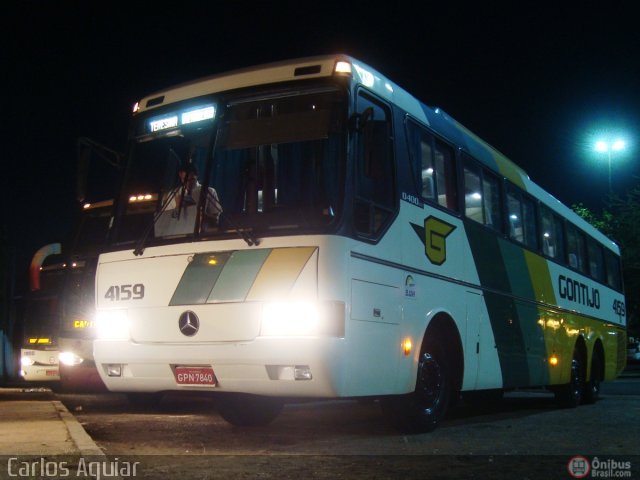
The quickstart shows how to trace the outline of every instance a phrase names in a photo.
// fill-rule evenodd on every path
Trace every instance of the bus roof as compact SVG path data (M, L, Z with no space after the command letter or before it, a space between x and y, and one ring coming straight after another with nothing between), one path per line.
M228 90L282 82L334 76L351 76L354 81L368 88L405 111L412 117L428 126L458 147L535 197L547 206L576 225L615 253L620 254L618 246L573 211L532 181L526 172L503 154L439 108L429 107L375 69L352 57L342 54L335 54L289 60L259 65L205 77L159 91L145 97L136 104L134 113L140 113L172 103Z

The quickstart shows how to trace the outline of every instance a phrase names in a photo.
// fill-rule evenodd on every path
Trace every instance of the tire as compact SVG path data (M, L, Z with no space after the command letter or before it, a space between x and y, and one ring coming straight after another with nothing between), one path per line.
M263 426L272 422L281 412L284 405L282 401L275 398L244 394L225 394L216 399L217 410L221 417L229 423L236 426L247 427Z
M585 383L585 379L584 366L579 352L575 349L571 365L570 382L555 389L555 397L558 404L563 408L575 408L582 402Z
M601 382L604 376L603 373L603 364L601 356L598 352L594 351L591 364L591 377L589 381L585 382L582 402L585 404L592 404L598 401L600 394L601 386Z
M443 347L437 343L430 346L426 346L420 357L418 368L415 391L410 394L384 398L382 402L382 408L385 415L397 429L403 433L423 433L433 431L445 416L451 399L451 390L452 380L447 356Z

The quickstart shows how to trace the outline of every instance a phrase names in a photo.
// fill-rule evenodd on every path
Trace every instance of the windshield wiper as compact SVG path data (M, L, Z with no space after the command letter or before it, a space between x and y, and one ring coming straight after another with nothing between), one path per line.
M220 201L211 195L211 199L215 204L219 211L219 217L221 218L232 227L237 234L246 242L248 246L259 246L259 240L245 230L239 228L231 218L230 214L226 214L224 209ZM207 202L209 196L207 192Z

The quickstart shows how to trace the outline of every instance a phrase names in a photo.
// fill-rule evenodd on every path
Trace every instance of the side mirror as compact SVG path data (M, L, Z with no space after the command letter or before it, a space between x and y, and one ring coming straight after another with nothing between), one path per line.
M116 173L122 170L123 162L123 154L102 145L86 137L80 137L77 142L77 162L76 197L79 202L83 202L87 197L87 191L89 182L90 170L94 169L99 165L107 166L107 169L112 168L110 171ZM103 162L96 164L95 162L94 155ZM114 173L113 178L117 177ZM113 175L108 173L110 177Z

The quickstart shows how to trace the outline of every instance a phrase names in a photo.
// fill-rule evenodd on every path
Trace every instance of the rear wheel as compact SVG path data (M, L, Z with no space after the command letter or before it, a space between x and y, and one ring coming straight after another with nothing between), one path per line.
M281 412L284 406L281 400L275 398L244 394L236 393L238 394L225 394L220 396L216 401L217 409L222 418L233 425L242 427L263 426L272 422Z
M583 395L583 403L588 404L594 404L599 398L601 386L601 382L604 377L603 368L603 364L601 356L599 352L595 351L594 350L591 365L591 376L589 381L585 383Z
M585 376L583 363L579 351L575 350L571 365L570 382L555 389L555 398L559 405L564 408L573 408L578 406L582 401L585 384Z
M446 353L441 345L436 343L426 346L419 360L415 391L406 395L385 398L382 403L383 411L397 429L405 433L417 433L433 431L446 414L451 397L451 389L452 381Z

